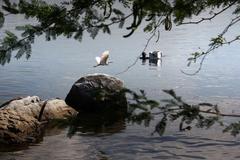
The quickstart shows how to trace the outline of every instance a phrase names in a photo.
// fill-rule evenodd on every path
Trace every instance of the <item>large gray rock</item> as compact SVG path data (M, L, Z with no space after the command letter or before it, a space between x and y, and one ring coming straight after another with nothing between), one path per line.
M89 111L93 112L97 111L107 110L126 109L127 104L125 94L123 91L124 87L122 81L114 77L104 74L93 74L81 78L77 81L74 83L65 100L68 105L72 107L78 111Z
M22 144L30 142L35 142L42 138L43 128L45 123L52 119L63 119L73 115L77 113L74 109L66 105L66 104L63 100L55 99L46 101L42 101L36 96L29 97L31 96L16 100L10 101L3 106L0 110L0 144ZM42 113L41 119L42 121L39 120L39 114L44 104L44 109Z

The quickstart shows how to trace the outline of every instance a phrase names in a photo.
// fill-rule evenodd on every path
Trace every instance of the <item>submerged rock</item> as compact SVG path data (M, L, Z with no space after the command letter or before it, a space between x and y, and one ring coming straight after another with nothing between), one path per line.
M40 112L43 106L45 107L42 113L42 121L46 122L52 119L61 119L66 118L72 115L78 113L74 109L66 105L66 103L62 100L56 99L45 101L41 101L39 97L35 96L30 96L17 100L9 101L3 105L0 109L0 144L22 144L30 142L37 142L42 136L44 124L43 122L38 120Z
M72 107L78 111L98 111L116 109L126 109L127 103L126 99L125 94L123 91L124 87L122 81L114 77L104 74L93 74L81 78L77 81L74 83L65 100L68 105Z

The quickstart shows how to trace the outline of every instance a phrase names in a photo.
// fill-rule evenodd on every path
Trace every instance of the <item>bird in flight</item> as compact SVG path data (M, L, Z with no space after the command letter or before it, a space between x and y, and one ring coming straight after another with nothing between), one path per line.
M104 51L101 56L102 57L97 57L95 58L97 62L97 65L93 67L96 67L102 65L108 65L109 63L113 63L108 61L109 55L109 51L107 50L108 51Z

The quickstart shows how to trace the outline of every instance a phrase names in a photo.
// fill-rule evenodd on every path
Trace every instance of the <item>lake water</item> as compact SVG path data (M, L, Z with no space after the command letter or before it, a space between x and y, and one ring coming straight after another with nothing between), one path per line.
M162 31L159 42L155 44L154 39L146 51L161 50L165 56L160 66L142 65L141 61L125 73L118 74L132 64L136 58L142 51L149 36L139 31L129 38L125 39L121 37L126 31L113 28L111 36L100 34L94 41L86 35L81 43L74 40L61 37L57 41L46 42L44 37L37 38L33 46L32 57L28 60L22 59L18 60L12 59L11 63L0 67L0 102L19 96L37 95L44 99L59 97L64 99L72 84L81 77L93 73L106 73L122 79L127 87L136 91L143 88L149 97L158 100L168 97L162 91L162 89L173 89L187 101L209 101L222 105L224 110L239 110L240 90L240 57L239 53L240 47L238 43L218 49L208 56L200 73L194 76L184 75L181 70L191 73L195 71L198 66L185 67L190 53L197 51L199 47L206 49L210 39L222 31L229 20L232 11L229 11L210 22L203 23L199 25L186 25L173 28L170 32ZM21 149L17 151L0 152L0 159L62 159L81 159L85 160L92 159L131 159L151 159L240 159L239 148L239 138L220 133L222 129L216 128L205 131L196 129L186 133L178 132L177 128L172 125L168 128L165 135L161 137L157 135L151 136L155 122L146 128L140 125L134 125L121 121L109 127L97 129L90 125L82 124L78 128L77 133L70 138L67 135L69 127L49 129L41 143ZM95 63L95 57L100 55L105 50L110 50L110 60L114 62L109 65L94 68ZM20 17L9 16L4 27L11 30L16 26L24 23L24 19ZM228 39L238 32L239 23L229 31ZM0 37L4 31L0 30ZM90 128L89 132L83 128Z

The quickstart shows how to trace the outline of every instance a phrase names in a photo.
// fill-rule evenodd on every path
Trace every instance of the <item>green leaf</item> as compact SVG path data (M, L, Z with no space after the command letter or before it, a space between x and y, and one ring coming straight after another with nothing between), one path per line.
M99 28L95 27L93 27L93 29L92 27L90 31L89 29L90 36L94 39L97 35L99 31Z
M117 17L112 17L111 20L113 22L115 22L119 20Z
M110 28L106 25L104 25L103 28L103 33L106 33L111 34Z
M151 110L152 109L159 106L159 103L157 101L151 100L146 100L146 104L147 104L151 106Z
M26 50L24 48L23 46L22 49L21 47L15 56L16 59L20 59L22 57Z
M154 23L152 23L154 22L150 23L144 28L144 32L151 32L153 28Z
M23 31L26 30L26 26L16 26L16 28L15 29L19 31Z
M75 39L81 42L82 40L83 35L83 31L82 28L78 30L75 35L74 38Z
M239 14L240 12L240 6L238 5L234 11L233 13L235 14Z
M9 0L3 0L4 2L7 6L11 6L11 4Z
M203 102L205 103L200 103L197 105L203 106L207 106L211 107L214 106L214 105L210 103L207 103Z
M11 52L3 50L0 50L0 64L3 65L6 63L9 63L11 59Z
M28 43L26 45L26 54L25 52L26 56L26 59L29 59L31 56L31 52L32 50L31 45L32 44Z
M6 33L6 35L3 40L2 45L5 49L15 45L16 44L18 39L16 35L13 33L9 31L4 32Z
M116 15L120 15L122 18L124 15L125 14L121 11L115 8L112 10Z
M123 18L119 23L119 27L118 25L119 28L123 28L125 21Z
M5 20L4 15L1 11L0 13L0 28L2 28Z
M8 12L12 14L18 14L19 12L17 9L9 6L2 6L3 9Z
M17 36L13 33L7 30L6 32L5 32L8 37L14 39L15 39L17 40Z
M167 117L165 114L164 117L160 120L162 121L159 121L155 128L155 132L157 132L161 137L164 133L167 125Z

